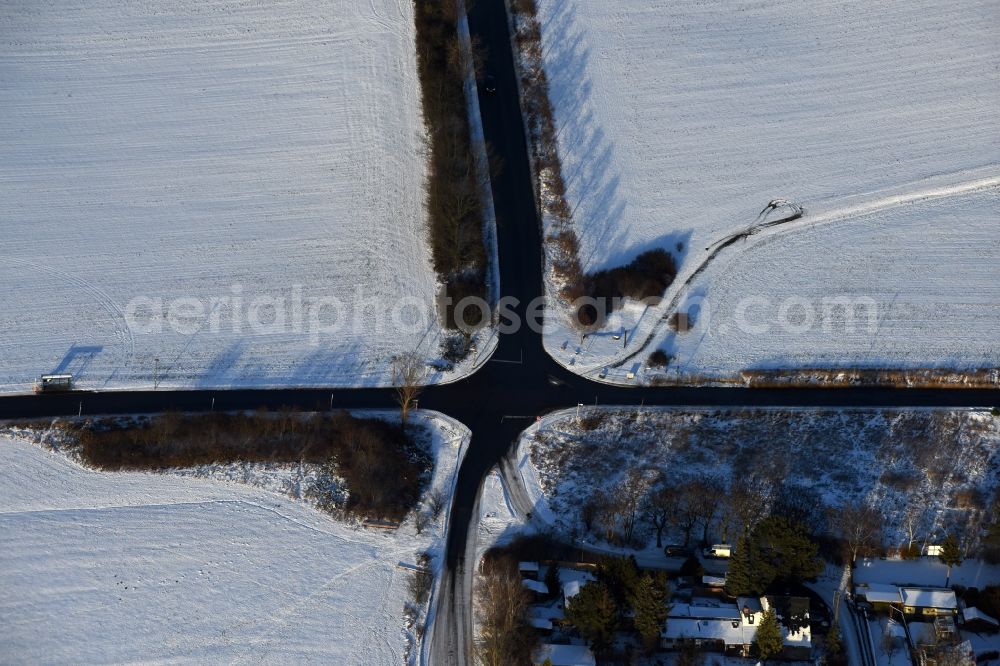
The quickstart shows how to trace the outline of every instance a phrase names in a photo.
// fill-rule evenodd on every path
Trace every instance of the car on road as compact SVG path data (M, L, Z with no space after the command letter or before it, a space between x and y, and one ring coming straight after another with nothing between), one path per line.
M682 557L686 558L694 556L693 550L687 547L678 545L669 545L663 548L666 556L671 557Z
M487 74L484 79L484 88L486 92L491 94L496 92L496 77L492 74Z

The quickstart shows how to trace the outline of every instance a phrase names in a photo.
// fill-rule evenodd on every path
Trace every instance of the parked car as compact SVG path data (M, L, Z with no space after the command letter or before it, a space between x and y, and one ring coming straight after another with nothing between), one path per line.
M665 555L669 557L682 557L686 558L694 555L693 551L688 547L677 545L669 545L664 548Z

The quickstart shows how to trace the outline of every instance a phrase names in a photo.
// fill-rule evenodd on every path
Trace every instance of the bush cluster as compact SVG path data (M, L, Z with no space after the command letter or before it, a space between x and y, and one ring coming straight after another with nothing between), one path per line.
M240 462L285 463L302 462L330 465L332 473L344 480L348 491L347 503L342 509L350 515L398 520L417 504L431 468L431 460L427 451L399 426L375 419L359 419L345 412L329 414L300 414L287 411L274 415L264 411L251 414L231 414L215 413L199 415L165 414L140 423L96 422L84 427L79 434L82 459L89 465L105 471L148 470Z
M644 252L627 265L586 275L586 295L610 301L626 297L638 300L660 298L676 276L676 264L672 254L662 249L655 249Z
M421 85L423 114L428 134L430 158L426 197L434 267L454 305L463 296L485 297L485 251L483 233L483 214L478 180L470 143L470 130L464 90L465 66L457 30L459 11L455 0L415 0L415 13L418 74ZM448 328L456 328L450 309L445 317Z

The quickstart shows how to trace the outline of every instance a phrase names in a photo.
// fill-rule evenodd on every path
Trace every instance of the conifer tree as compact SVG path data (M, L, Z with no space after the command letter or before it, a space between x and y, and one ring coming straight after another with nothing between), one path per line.
M783 639L780 625L778 623L774 608L769 608L764 614L758 627L754 642L758 655L765 663L771 657L780 653L783 648Z
M950 578L953 566L959 566L962 562L962 556L958 542L953 534L949 534L943 543L939 557L940 561L947 566L946 588L950 583Z
M596 652L602 652L610 646L615 632L619 628L620 618L616 604L606 584L601 581L592 581L583 586L577 595L570 599L565 610L567 619L577 628L583 638L589 642Z
M634 614L634 623L646 652L652 652L657 646L661 633L665 627L668 613L669 584L665 572L647 572L640 577L637 587L630 601Z

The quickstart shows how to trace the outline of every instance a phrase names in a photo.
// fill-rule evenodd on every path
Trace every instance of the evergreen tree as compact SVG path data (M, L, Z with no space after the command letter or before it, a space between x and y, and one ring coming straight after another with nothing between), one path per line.
M561 583L558 567L554 563L547 566L546 574L544 578L544 582L548 589L548 591L551 596L555 596L560 593Z
M635 591L630 600L631 605L634 612L634 623L646 652L652 652L657 647L661 633L664 629L669 609L667 601L669 597L669 583L665 572L646 572L640 578Z
M588 641L597 652L601 652L610 646L615 631L619 628L620 618L617 605L606 584L601 581L592 581L583 586L578 594L570 599L565 610L567 619L577 628L583 638Z
M958 542L953 534L949 534L946 538L942 545L939 560L947 566L946 588L950 583L950 578L953 566L959 566L962 562L962 556Z
M783 639L780 625L779 624L774 609L770 608L764 613L757 630L754 642L757 652L762 661L766 662L771 657L780 653L783 648Z
M826 637L826 648L823 662L824 666L840 666L847 663L843 651L843 643L838 623L834 622L831 626Z
M798 582L818 576L824 570L824 563L818 555L818 545L812 541L803 525L781 516L770 516L759 523L752 532L750 542L750 572L751 590L756 594L760 594L775 581Z
M750 547L748 538L741 536L730 559L729 566L726 576L725 590L731 596L744 596L755 592L759 594L762 590L756 591L751 581Z
M638 587L640 576L637 564L633 555L628 557L604 557L598 563L596 572L598 580L604 583L610 591L620 613L624 613L628 608L629 601L635 593Z

